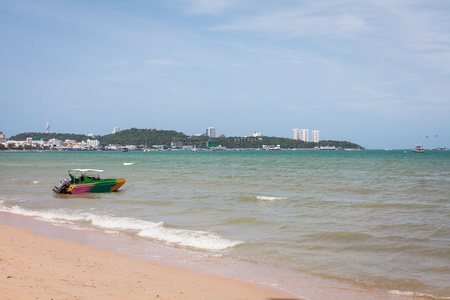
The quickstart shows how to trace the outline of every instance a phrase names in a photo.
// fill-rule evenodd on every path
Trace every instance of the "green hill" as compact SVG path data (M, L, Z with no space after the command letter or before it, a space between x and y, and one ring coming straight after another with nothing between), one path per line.
M113 134L109 134L104 136L100 139L101 145L118 144L123 146L128 145L147 145L150 147L153 145L161 145L165 144L170 146L171 141L185 141L189 138L183 133L170 130L160 130L142 129L132 128L127 130L123 130L117 133Z
M129 145L146 145L150 147L153 145L166 145L170 147L172 141L181 142L185 145L190 145L200 147L206 147L208 141L208 146L222 146L228 148L262 148L263 145L280 145L281 148L313 148L323 146L331 146L355 149L360 149L361 145L345 141L322 140L318 143L308 142L286 138L276 137L222 137L209 139L204 136L188 136L183 133L172 130L159 130L130 128L114 134L110 134L97 138L103 146L111 144L117 144L122 146ZM41 137L46 141L52 138L63 140L70 139L79 142L83 140L92 139L86 135L80 134L44 133L22 133L10 138L12 140L26 140L27 137Z

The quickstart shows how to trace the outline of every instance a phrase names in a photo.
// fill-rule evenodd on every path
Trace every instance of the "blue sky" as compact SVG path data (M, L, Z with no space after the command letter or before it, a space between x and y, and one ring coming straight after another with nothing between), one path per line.
M258 131L267 136L292 137L292 128L320 130L321 139L348 140L370 148L411 148L418 142L429 148L439 146L450 147L450 3L443 0L356 1L336 0L312 1L274 0L117 0L113 1L79 0L0 0L0 98L1 108L0 129L7 137L27 131L43 132L48 120L51 132L110 134L115 126L175 130L189 134L202 133L210 125L227 136L246 136Z

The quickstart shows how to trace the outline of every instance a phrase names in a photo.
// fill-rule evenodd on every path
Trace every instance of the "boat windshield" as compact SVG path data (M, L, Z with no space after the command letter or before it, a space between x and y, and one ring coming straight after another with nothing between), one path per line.
M68 171L71 178L71 182L74 183L80 183L86 180L86 179L93 180L100 180L100 175L103 171L104 170L86 169L72 169Z

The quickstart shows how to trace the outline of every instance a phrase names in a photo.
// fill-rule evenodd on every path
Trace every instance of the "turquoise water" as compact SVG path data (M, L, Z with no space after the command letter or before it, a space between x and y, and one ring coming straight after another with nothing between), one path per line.
M344 283L370 290L384 290L389 295L399 295L444 298L450 297L450 151L429 151L416 155L412 150L324 151L300 150L296 151L231 151L199 152L175 151L151 152L0 152L0 210L32 217L61 226L102 231L112 234L126 235L144 241L149 241L203 257L268 267L286 274L287 289L297 295L302 296L295 288L296 277L305 275ZM68 195L53 195L52 190L71 168L105 169L105 177L124 178L128 181L119 192L106 194Z

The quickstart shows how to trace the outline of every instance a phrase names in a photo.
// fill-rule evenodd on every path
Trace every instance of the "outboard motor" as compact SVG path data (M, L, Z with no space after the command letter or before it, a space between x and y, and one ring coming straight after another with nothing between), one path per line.
M67 189L70 185L70 181L66 178L64 178L61 182L59 186L54 188L53 191L56 193L61 193L66 194Z

